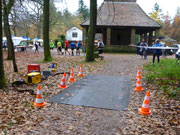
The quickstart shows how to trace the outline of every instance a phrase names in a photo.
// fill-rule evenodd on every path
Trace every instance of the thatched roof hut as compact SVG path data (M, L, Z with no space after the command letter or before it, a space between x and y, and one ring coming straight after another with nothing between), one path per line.
M123 45L134 44L135 42L135 34L136 34L140 35L141 39L143 38L151 44L152 42L152 37L153 31L156 31L156 35L157 37L159 32L158 32L161 27L161 25L156 22L148 16L136 2L136 0L104 0L104 1L98 10L97 21L97 33L102 33L103 35L103 39L106 45ZM84 21L81 25L84 29L85 34L89 25L89 20ZM149 35L149 38L147 38L147 35Z

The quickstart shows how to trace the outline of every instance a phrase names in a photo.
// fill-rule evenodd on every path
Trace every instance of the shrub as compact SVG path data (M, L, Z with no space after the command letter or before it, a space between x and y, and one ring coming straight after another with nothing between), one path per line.
M127 45L112 45L110 46L105 46L103 52L108 53L136 53L136 48L132 47L130 47Z

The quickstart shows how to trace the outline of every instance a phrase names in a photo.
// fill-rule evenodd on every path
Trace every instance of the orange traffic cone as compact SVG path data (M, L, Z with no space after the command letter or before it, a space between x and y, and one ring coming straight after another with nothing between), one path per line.
M67 88L66 83L66 79L65 81L66 77L66 73L64 73L63 78L62 76L61 82L58 88L63 88L63 89Z
M84 74L81 72L83 72L82 68L82 64L81 63L78 76L80 77L84 77Z
M139 78L137 79L136 88L135 87L134 91L143 91L143 89Z
M42 94L41 87L42 86L38 85L36 99L34 105L35 106L41 108L46 105L46 101L45 103L42 97Z
M76 81L74 77L73 70L73 68L72 68L69 79L69 82L75 82Z
M140 67L139 66L136 79L139 79L137 78L141 79L142 78L141 75L140 71Z
M146 115L151 115L151 112L149 106L149 97L150 93L151 92L147 91L146 94L143 104L141 108L139 108L139 114Z

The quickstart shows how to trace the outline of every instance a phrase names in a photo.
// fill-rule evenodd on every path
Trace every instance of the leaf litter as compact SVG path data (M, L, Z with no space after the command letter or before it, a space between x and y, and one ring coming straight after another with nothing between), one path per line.
M180 101L170 98L162 93L157 86L153 86L149 84L143 79L142 83L146 90L150 90L150 109L152 112L152 116L143 116L138 114L138 108L140 108L144 100L145 92L139 93L133 92L136 82L135 78L138 66L147 62L134 55L109 55L105 55L105 57L108 62L100 61L88 64L83 62L83 70L85 74L92 73L90 74L97 73L109 75L126 75L132 78L132 82L129 106L123 111L117 111L94 108L48 103L44 108L40 109L36 108L33 106L36 96L28 92L18 92L10 85L7 86L4 91L0 90L0 134L66 134L70 135L79 134L102 134L106 135L115 134L133 134L131 135L138 134L173 135L180 135ZM47 70L48 65L52 63L43 63L39 62L43 59L43 54L37 54L31 55L31 53L21 53L17 53L17 64L19 69L19 73L13 73L12 64L10 61L4 61L7 81L9 83L15 80L24 79L24 76L27 72L27 65L29 64L36 63L41 65L41 70ZM73 66L76 72L75 76L76 78L80 63L83 61L83 57L66 57L53 55L54 59L58 64L58 68L56 72L63 72L70 71ZM46 101L52 96L61 92L63 90L57 88L60 82L62 75L58 75L54 77L50 77L42 82L43 98ZM32 89L36 91L37 85L22 85L16 89ZM147 59L151 61L151 57ZM70 86L70 83L66 84Z

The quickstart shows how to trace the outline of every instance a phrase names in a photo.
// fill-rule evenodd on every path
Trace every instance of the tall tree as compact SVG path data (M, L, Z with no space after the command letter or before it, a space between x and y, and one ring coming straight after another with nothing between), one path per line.
M32 19L33 18L32 20L31 18L31 22L35 27L36 32L37 30L36 36L37 38L41 38L42 33L41 35L42 23L42 14L43 10L42 12L43 3L40 1L35 1L31 0L26 2L28 7L30 11L30 15Z
M4 72L3 59L3 52L2 48L3 50L2 43L2 0L0 0L0 89L3 89L6 84L5 76Z
M86 62L89 62L94 61L94 42L96 30L96 26L97 14L97 0L90 0L90 25L88 31L88 37L86 51Z
M83 0L79 0L79 4L78 11L77 9L78 14L82 15L83 20L86 20L89 16L89 10L86 5L85 5Z
M157 4L159 3L155 3L153 10L150 14L149 12L150 17L160 24L162 25L163 21L162 23L162 18L163 14L162 13L162 9L159 8L161 7Z
M50 4L49 2L51 1L47 0L44 0L43 6L44 4L43 11L43 33L44 47L44 61L52 61L52 58L49 45L49 8Z
M171 36L171 30L172 32L171 23L171 19L172 21L171 16L170 18L168 11L166 15L164 15L163 20L164 18L163 25L163 26L161 30L162 31L162 35L169 37Z
M6 16L8 16L8 11L10 14L10 11L14 3L14 1L12 1L7 4L6 5L6 0L2 0L3 4L3 9L4 13L3 11L4 21L4 31L7 38L7 43L8 51L8 55L7 59L9 60L13 60L12 59L11 47L13 42L11 41L13 40L9 38L11 38L11 33L9 37L8 34L9 34L8 31L9 22L8 19L10 19Z
M176 15L180 16L180 7L177 7L177 10Z
M4 13L3 11L4 23L4 31L7 39L8 51L8 59L12 59L13 63L14 72L18 72L18 71L15 58L14 47L11 35L10 27L9 22L9 16L11 9L15 2L15 0L9 0L7 4L6 1L7 0L3 0L3 9Z
M178 40L176 41L180 41L180 8L177 8L177 12L173 20L172 27L171 36L172 38Z

